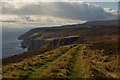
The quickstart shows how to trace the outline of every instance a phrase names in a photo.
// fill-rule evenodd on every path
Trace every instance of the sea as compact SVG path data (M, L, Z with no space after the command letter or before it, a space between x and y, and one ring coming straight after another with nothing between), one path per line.
M20 37L19 36L26 32L26 30L24 29L19 29L21 30L17 29L13 29L9 30L2 30L2 58L6 58L11 56L19 54L26 51L26 49L21 48L20 43L22 42L16 38Z

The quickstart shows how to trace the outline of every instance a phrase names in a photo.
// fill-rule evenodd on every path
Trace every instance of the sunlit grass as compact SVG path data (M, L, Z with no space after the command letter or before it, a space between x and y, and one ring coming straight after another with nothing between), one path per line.
M43 53L45 54L38 55L32 58L25 59L24 61L18 63L10 64L12 65L7 65L3 67L3 77L6 78L26 78L33 72L38 68L47 63L48 62L50 62L56 58L64 53L64 51L65 51L73 46L70 46L72 45L68 46L61 47L57 49L47 52Z
M118 57L118 55L115 50L116 50L118 50L114 47L114 49L113 46L116 46L116 44L112 43L105 43L104 48L103 46L104 42L103 44L77 44L62 46L56 49L49 51L46 52L39 55L34 56L29 58L27 58L20 62L11 64L9 65L3 66L3 78L20 78L24 79L31 78L118 78L120 77L119 74L120 74L119 69L120 69L117 61ZM111 51L115 52L113 53L108 55L106 55L110 52L111 53ZM110 45L112 46L106 47L106 45ZM111 50L113 47L114 50ZM107 54L106 53L107 50Z

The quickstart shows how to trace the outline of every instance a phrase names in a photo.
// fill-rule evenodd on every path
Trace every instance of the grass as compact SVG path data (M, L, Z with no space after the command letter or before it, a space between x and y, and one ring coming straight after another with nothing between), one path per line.
M117 44L109 42L111 43L105 43L104 48L102 47L104 43L90 44L77 44L62 46L56 49L42 53L43 54L36 55L32 57L26 58L24 60L17 63L13 63L9 65L4 65L3 68L3 78L20 78L24 79L33 78L45 78L43 79L52 78L120 78L119 74L120 74L119 70L120 70L118 59L119 57L115 48L117 48L112 46L117 46L115 45ZM115 49L110 51L114 51L114 54L106 55L106 51L108 51L109 52L109 48L112 49L112 48ZM107 48L106 49L106 45L111 45Z
M120 76L117 74L119 74L119 70L118 70L119 68L118 63L117 59L118 61L118 56L117 58L118 54L116 50L115 52L116 49L117 47L116 43L110 43L112 42L108 43L109 42L105 43L99 43L87 46L83 51L83 55L82 55L84 58L84 60L88 61L89 64L87 64L91 67L89 69L91 73L91 76L89 77L94 78L119 78ZM108 55L109 52L113 51L114 51L113 53ZM109 49L114 49L110 51ZM107 51L107 55L106 53Z
M71 73L70 78L82 78L82 76L83 78L82 73L84 73L82 69L84 69L82 67L83 63L82 65L83 62L81 54L82 56L82 49L86 46L81 46L83 47L80 47L75 57L76 57L75 60L74 65L73 63L72 75ZM85 71L86 69L85 68L87 67L84 67Z
M55 49L57 47L52 47L50 48L43 48L31 50L24 52L20 54L16 55L6 58L2 59L2 65L5 65L3 66L8 65L15 63L18 63L24 60L25 59L31 58L37 55L43 54L44 53Z
M69 50L67 49L72 48L71 44L70 46L67 46L61 47L52 51L46 52L44 54L38 55L32 58L25 59L24 61L17 63L16 63L9 65L3 67L3 77L6 78L27 78L30 74L43 65L49 62L50 62L58 57L64 53L64 51Z
M71 50L64 52L66 53L56 59L52 62L39 69L30 76L30 78L66 78L70 71L69 72L70 68L70 65L73 63L70 62L73 57L76 53L76 51L79 46L76 46L70 49Z

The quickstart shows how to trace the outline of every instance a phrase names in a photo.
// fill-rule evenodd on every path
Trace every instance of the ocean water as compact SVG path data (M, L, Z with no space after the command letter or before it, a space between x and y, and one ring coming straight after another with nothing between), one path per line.
M3 30L2 33L2 58L4 58L18 54L22 53L23 52L27 50L21 48L20 45L20 41L16 39L22 34L25 33L25 30Z

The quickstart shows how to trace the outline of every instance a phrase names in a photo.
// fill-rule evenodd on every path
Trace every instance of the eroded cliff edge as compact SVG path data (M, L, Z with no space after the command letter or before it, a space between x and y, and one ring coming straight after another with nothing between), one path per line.
M32 40L28 39L24 40L21 44L22 49L23 48L27 48L28 50L35 49L43 48L50 47L57 47L65 45L68 45L74 43L74 41L76 41L80 38L78 37L72 37L68 38L60 38L51 40L45 39L47 40L36 40L32 39L34 40L30 39Z

